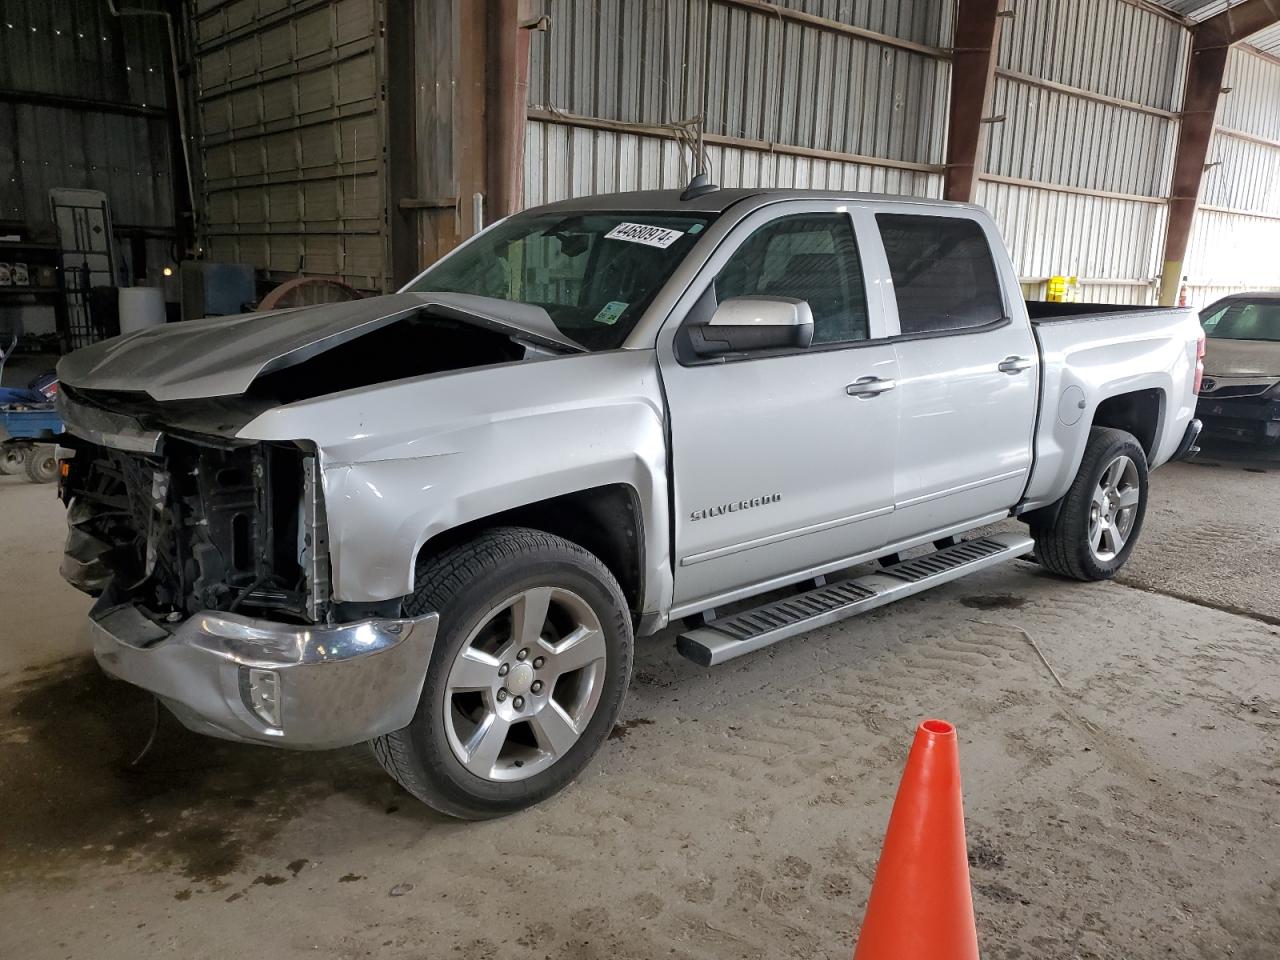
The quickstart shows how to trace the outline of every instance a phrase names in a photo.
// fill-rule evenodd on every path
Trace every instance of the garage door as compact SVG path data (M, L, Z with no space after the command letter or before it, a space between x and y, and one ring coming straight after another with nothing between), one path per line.
M196 0L193 16L203 207L199 230L207 259L246 263L265 270L273 281L300 274L335 277L363 290L382 291L388 286L383 164L384 116L382 45L383 0Z

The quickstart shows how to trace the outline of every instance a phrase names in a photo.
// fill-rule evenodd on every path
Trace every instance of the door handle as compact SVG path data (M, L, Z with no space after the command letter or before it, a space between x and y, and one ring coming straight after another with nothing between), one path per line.
M846 386L846 392L849 396L861 398L871 398L895 388L896 380L880 378L873 376L865 376Z
M1015 375L1024 371L1033 366L1034 361L1030 358L1013 355L1006 358L998 364L998 371L1011 375Z

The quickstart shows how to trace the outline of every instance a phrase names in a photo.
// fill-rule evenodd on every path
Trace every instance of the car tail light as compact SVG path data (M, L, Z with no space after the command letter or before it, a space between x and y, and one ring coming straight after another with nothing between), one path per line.
M1199 335L1197 346L1195 370L1193 382L1193 393L1198 395L1200 391L1205 370L1204 365L1204 359L1206 351L1206 336L1203 332Z

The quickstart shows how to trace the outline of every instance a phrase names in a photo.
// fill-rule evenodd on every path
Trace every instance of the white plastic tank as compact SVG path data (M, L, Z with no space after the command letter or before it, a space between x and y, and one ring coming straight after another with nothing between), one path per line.
M120 287L118 302L121 334L126 334L165 323L166 318L164 294L162 289L155 287L135 287Z

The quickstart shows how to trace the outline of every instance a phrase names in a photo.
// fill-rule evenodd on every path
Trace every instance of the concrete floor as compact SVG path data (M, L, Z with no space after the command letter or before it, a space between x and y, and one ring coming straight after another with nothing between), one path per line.
M1158 471L1143 541L1120 582L1085 586L1053 580L1028 563L1015 563L707 672L675 656L669 634L642 646L624 720L588 774L558 798L518 818L476 825L438 819L399 791L360 749L302 756L199 739L165 717L155 749L130 768L148 733L150 702L101 676L86 657L82 618L88 603L56 578L62 526L51 488L0 479L0 958L331 957L350 958L849 957L911 730L927 714L959 725L975 903L984 958L1280 957L1280 747L1280 463L1242 460L1228 452ZM1065 685L1059 688L1020 631L1032 636Z

